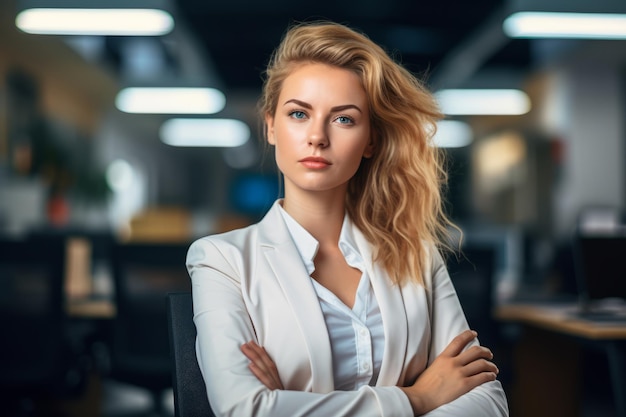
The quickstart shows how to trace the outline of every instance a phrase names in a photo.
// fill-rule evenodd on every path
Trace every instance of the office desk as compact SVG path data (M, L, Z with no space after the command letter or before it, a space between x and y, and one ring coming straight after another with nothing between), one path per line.
M113 301L108 299L77 299L71 298L67 301L66 308L66 312L70 318L95 319L113 319L116 314L116 307Z
M619 417L626 417L626 322L595 322L578 318L573 315L577 308L576 303L542 304L523 303L525 304L506 304L497 307L494 313L495 318L501 322L518 323L524 326L522 337L514 350L514 360L516 369L515 384L512 395L513 408L511 416L538 416L542 415L557 416L574 416L578 414L580 402L579 387L580 376L579 366L581 344L589 343L602 349L607 355L611 377L610 386L614 393L616 414Z

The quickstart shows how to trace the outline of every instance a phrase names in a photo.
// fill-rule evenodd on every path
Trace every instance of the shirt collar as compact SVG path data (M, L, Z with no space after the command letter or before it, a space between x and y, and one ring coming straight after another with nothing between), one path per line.
M303 227L284 210L280 203L279 208L288 230L300 255L309 275L313 273L315 269L313 261L319 248L319 242ZM352 231L354 226L346 212L343 222L338 245L348 264L363 271L363 265L362 258L357 248Z

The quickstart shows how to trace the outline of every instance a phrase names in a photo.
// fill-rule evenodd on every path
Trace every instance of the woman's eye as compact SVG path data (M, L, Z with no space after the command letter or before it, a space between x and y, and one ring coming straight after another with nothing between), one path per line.
M353 119L347 116L340 116L335 119L335 120L341 124L349 124L353 123Z
M290 116L296 119L303 119L307 116L306 115L304 112L295 110L289 113L289 117Z

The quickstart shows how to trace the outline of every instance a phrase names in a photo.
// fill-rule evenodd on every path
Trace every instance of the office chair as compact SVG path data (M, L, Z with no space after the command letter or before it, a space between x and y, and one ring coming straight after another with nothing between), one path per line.
M193 321L192 294L188 293L172 293L168 295L168 317L171 352L175 417L215 417L208 400L205 384L198 365L195 351L196 329Z
M462 249L461 254L457 257L451 255L447 260L447 268L466 317L471 328L478 331L481 343L493 348L498 343L497 324L491 315L494 307L494 288L495 248L485 245L468 245Z
M65 256L65 245L33 240L14 240L0 238L0 326L4 335L0 344L0 396L3 412L13 415L36 413L40 400L72 398L82 393L85 384L88 367L86 352L82 350L80 341L73 337L65 312L64 276Z
M169 292L190 291L191 283L185 267L185 261L188 243L122 243L116 242L110 247L111 263L115 288L115 300L117 312L113 325L113 335L111 345L111 364L110 375L112 379L131 384L148 390L152 397L154 411L159 414L163 414L163 393L172 387L171 368L167 322L167 308L166 297Z

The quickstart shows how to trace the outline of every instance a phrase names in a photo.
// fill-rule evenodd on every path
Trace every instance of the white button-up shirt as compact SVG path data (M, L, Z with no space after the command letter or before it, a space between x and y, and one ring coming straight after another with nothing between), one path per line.
M339 248L350 266L359 270L362 274L356 293L354 306L351 310L333 293L313 279L312 280L324 316L332 350L334 383L336 390L355 390L364 385L375 385L380 370L384 347L384 331L379 307L371 286L369 277L364 265L364 261L346 230L346 226L350 219L346 214L339 239ZM314 261L319 245L316 239L289 215L282 207L281 212L291 236L310 276L315 270Z

